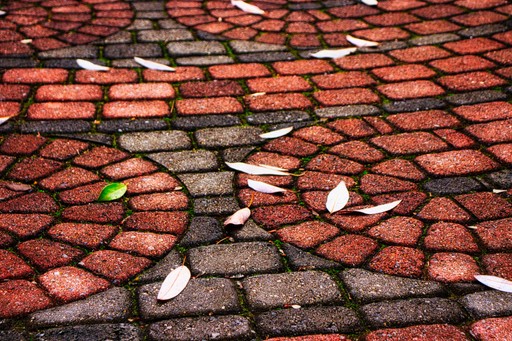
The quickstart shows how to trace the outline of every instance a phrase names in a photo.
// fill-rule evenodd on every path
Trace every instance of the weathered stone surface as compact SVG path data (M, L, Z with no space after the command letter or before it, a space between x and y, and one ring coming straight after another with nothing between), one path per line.
M241 124L240 120L237 116L231 115L198 115L194 116L190 115L185 117L178 117L172 121L171 125L175 128L184 130L189 131L201 128L221 127L225 127L234 126Z
M133 341L143 340L143 335L140 329L133 325L122 323L124 324L103 324L83 325L57 328L41 331L35 335L34 340L41 341L96 341L113 340L122 341L126 340Z
M191 196L196 197L214 195L224 195L233 193L233 184L234 172L211 172L209 173L202 173L182 174L177 177L184 183Z
M190 140L186 133L182 131L157 131L153 132L149 132L141 133L143 132L129 133L125 134L119 137L119 145L123 148L131 152L148 152L167 151L171 151L190 148L191 144Z
M198 198L194 200L194 213L197 215L211 215L209 214L218 215L225 215L230 214L240 209L238 202L232 197L209 197L207 198Z
M175 173L192 172L211 171L218 168L218 164L215 153L204 150L198 150L196 151L168 152L155 153L147 155L150 159L159 163L165 167L170 171Z
M474 191L481 190L483 187L481 183L474 179L466 177L455 177L451 178L435 179L427 182L424 186L426 190L435 194L441 195L454 194L459 194L468 193Z
M180 242L180 245L185 247L192 246L196 246L201 244L212 243L222 238L224 234L222 229L218 221L212 217L200 216L193 218L188 229L186 233Z
M262 139L258 135L264 132L260 128L233 127L231 128L210 128L197 131L195 134L199 146L206 148L231 147L250 145L258 144L262 142Z
M231 41L229 44L235 53L251 53L258 52L285 51L287 50L286 46L282 45L269 44L263 43L235 40L237 41Z
M326 269L342 267L339 263L322 258L302 250L294 246L284 242L282 248L288 260L288 265L294 270L300 271L301 270Z
M226 50L222 44L218 42L210 41L191 41L189 42L175 42L167 44L167 49L170 56L178 57L182 56L201 55L213 55L222 54L226 53Z
M512 294L510 293L502 292L493 290L491 291L486 291L470 294L463 297L459 300L466 310L469 311L472 316L476 318L480 318L501 316L512 315Z
M244 241L256 241L260 240L265 241L271 240L273 238L271 234L258 226L251 218L241 227L229 229L229 233L235 240L243 242Z
M182 256L176 251L174 250L170 252L161 260L154 266L149 269L136 278L136 280L142 283L145 283L157 281L163 281L168 274L174 269L183 264Z
M370 105L349 105L347 106L335 107L323 108L315 110L315 112L319 117L326 118L336 118L358 116L377 115L381 112L377 107Z

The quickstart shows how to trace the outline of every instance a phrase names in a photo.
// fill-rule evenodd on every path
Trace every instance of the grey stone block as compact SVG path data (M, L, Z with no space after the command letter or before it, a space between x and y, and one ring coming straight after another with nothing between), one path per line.
M240 207L237 201L232 197L212 197L210 198L199 198L194 200L194 213L197 215L224 215L231 214L241 208Z
M134 341L143 340L143 336L140 329L130 324L98 324L94 325L86 325L67 327L55 328L39 332L34 336L34 340L41 341L103 341L107 340L118 341Z
M131 43L132 41L132 36L130 32L126 31L121 31L104 39L104 40L99 42L99 44L112 44L127 43Z
M456 94L446 97L446 99L449 103L457 105L465 105L479 103L488 102L493 101L506 100L507 96L506 94L500 91L492 90L483 90L481 91L475 91L466 93Z
M226 316L216 316L193 318L181 318L157 322L149 326L149 339L157 341L166 341L170 340L179 341L227 340L251 340L254 336L254 332L251 328L250 322L245 317L232 315Z
M29 68L36 67L38 63L34 60L29 58L33 56L27 56L27 58L1 58L0 61L0 67L3 68Z
M60 120L56 121L32 121L24 122L20 127L22 133L52 133L56 134L65 133L80 133L89 132L92 130L92 126L91 122L80 120Z
M238 300L238 296L233 283L229 279L216 278L200 279L191 279L185 289L177 296L172 299L161 302L157 300L157 295L162 283L160 282L145 285L139 288L138 295L141 318L149 320L183 316L210 314L219 314L236 313L240 311L240 306Z
M258 136L263 132L261 129L253 127L229 127L227 128L209 128L200 130L195 133L196 139L200 147L209 148L232 147L250 145L259 144L263 142L263 139Z
M279 112L259 113L250 115L246 118L248 123L254 125L269 124L286 123L290 126L290 122L299 122L310 121L311 119L310 115L306 112L302 111L283 111Z
M75 69L79 68L76 62L76 59L50 59L46 60L43 60L42 63L45 68L58 68L71 69ZM91 58L87 60L100 65L104 65L105 63L101 61L99 61Z
M161 29L168 29L187 28L174 20L172 19L166 19L162 20L158 20L158 24Z
M221 127L233 126L241 124L240 120L237 116L231 115L196 115L198 116L183 117L179 117L175 119L171 122L172 126L178 129L186 130L188 131L198 129L198 128Z
M409 40L410 44L415 46L434 45L458 40L462 39L456 34L450 33L447 33L443 34L436 34L425 36L420 37Z
M262 273L276 272L282 270L283 268L279 254L276 248L273 244L265 242L248 242L244 243L223 244L206 246L195 248L188 251L188 257L193 275L211 275L232 276Z
M89 142L92 142L110 146L113 145L113 137L110 135L99 133L70 133L68 134L64 133L60 134L61 133L55 135L58 136L75 139L81 140Z
M219 165L215 153L204 150L195 150L193 151L171 152L165 152L150 154L149 153L148 158L166 167L169 171L177 173L190 172L210 171L218 169Z
M484 176L484 179L489 181L491 182L500 188L506 189L508 188L512 188L512 170L508 169L507 169L505 170L504 170L488 174Z
M137 32L137 37L138 41L147 43L148 42L163 42L176 41L193 40L193 36L189 30L183 29L168 29L164 30L146 30Z
M373 47L366 47L358 48L358 52L373 53L378 53L407 48L408 44L404 41L389 41L387 42L383 42L378 45L379 46ZM367 56L370 57L371 59L371 56Z
M120 147L121 147L131 152L147 152L168 151L172 151L184 149L188 149L191 147L191 143L190 139L186 133L182 131L158 131L154 132L143 132L129 133L121 135L118 140Z
M234 63L233 58L228 56L224 56L209 56L187 57L177 58L175 62L179 65L190 66L188 65L203 66L207 66L225 64L230 64Z
M506 25L502 24L492 24L488 25L482 25L463 29L457 32L460 35L468 38L484 36L493 34L506 31L508 28Z
M97 131L105 133L120 133L127 132L146 131L163 130L168 128L167 122L161 119L137 119L133 120L129 119L121 119L117 120L110 120L102 121L96 128Z
M389 301L376 303L372 303L362 306L360 309L364 318L372 328L393 327L397 327L418 324L428 324L443 323L456 324L462 322L466 317L465 313L457 303L451 300L443 298L414 298L416 299Z
M443 195L452 194L461 194L479 190L483 189L482 184L476 180L468 177L455 177L451 178L435 179L425 183L424 187L426 190L435 194Z
M179 179L183 182L190 194L194 197L217 195L233 194L233 186L234 172L210 172L208 173L204 173L182 174L178 175Z
M132 306L130 292L126 289L117 287L95 295L90 296L85 299L60 306L32 313L28 317L28 325L31 329L67 325L71 325L114 322L121 322L130 315Z
M253 220L249 219L241 228L229 228L228 232L234 239L241 242L244 241L267 241L273 239L273 235L258 226Z
M167 44L167 49L170 56L177 57L199 55L203 56L224 54L226 53L226 49L221 43L213 41L194 41L190 42L181 42L171 43Z
M392 299L421 297L444 296L448 295L443 286L438 282L420 280L380 274L361 269L349 269L341 272L340 277L346 286L350 296L360 302L365 303Z
M82 45L80 46L70 47L41 52L37 55L41 59L45 59L68 58L73 58L94 59L99 57L99 49L97 46L89 45Z
M170 252L154 266L149 269L145 271L140 275L136 277L136 281L141 283L145 283L159 281L163 281L168 274L173 270L179 266L182 265L183 261L182 257L177 251L173 250Z
M127 31L131 31L136 30L136 31L141 30L153 29L153 23L151 20L143 19L135 19L126 29Z
M138 2L132 2L131 4L137 12L138 11L161 11L165 9L165 3L161 1L149 2L142 2L136 1Z
M293 309L286 309L267 312L257 315L256 320L256 327L259 334L266 338L271 337L295 335L302 335L340 333L354 333L361 330L361 323L356 313L350 309L345 307L334 306L332 307L320 307Z
M512 294L494 290L486 291L470 294L463 297L459 300L464 307L473 317L478 319L491 317L512 315Z
M333 304L340 303L342 298L338 288L334 280L325 273L316 271L307 271L305 272L297 272L277 274L260 275L244 279L243 284L249 306L255 310L267 310L292 305Z
M287 47L283 45L279 45L262 43L249 41L244 41L237 40L229 42L230 46L235 53L244 53L267 52L272 52L287 51Z
M393 102L388 104L384 104L383 107L385 110L391 113L407 112L411 112L423 110L441 109L446 107L446 104L443 100L435 98L424 98L422 99L416 99L403 101Z
M326 269L337 268L341 267L341 265L333 261L328 260L309 253L289 244L285 243L282 248L288 260L288 265L294 270L298 271L320 269Z
M242 62L249 63L255 62L264 63L279 61L289 61L297 59L292 53L288 52L259 52L256 53L241 54L237 56L237 59Z
M218 221L211 217L204 217L194 217L191 222L189 227L186 233L180 242L180 245L186 247L215 242L223 238L224 236L223 231Z
M380 114L380 110L376 107L371 105L350 105L346 106L332 107L327 108L315 109L315 114L322 118L335 118L348 117L361 116L376 115Z
M222 159L226 162L242 162L247 156L247 155L255 149L254 147L243 147L241 148L232 148L224 149L222 152Z
M132 58L136 56L144 58L147 57L159 57L163 56L162 50L158 44L154 43L141 43L137 44L117 44L109 45L105 46L104 51L104 56L107 58L117 59L122 58Z
M0 331L0 340L5 341L24 341L29 339L24 335L17 331L13 330L7 330L3 331Z
M141 19L163 19L168 17L167 13L165 11L159 10L161 11L137 11L136 14L136 18Z

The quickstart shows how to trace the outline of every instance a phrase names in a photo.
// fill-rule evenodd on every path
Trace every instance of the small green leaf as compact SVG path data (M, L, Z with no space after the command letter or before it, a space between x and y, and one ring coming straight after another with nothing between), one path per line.
M121 183L110 183L102 189L102 191L99 196L98 201L112 201L120 198L125 194L127 190L127 186L125 184Z

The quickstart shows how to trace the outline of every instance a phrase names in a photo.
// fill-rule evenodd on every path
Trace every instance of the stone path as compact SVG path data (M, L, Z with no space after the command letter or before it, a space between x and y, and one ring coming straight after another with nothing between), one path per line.
M474 279L474 274L491 274L512 280L512 111L510 78L512 74L512 6L505 0L382 0L376 8L351 0L263 0L251 2L267 12L263 15L246 14L226 1L123 1L117 0L7 1L0 8L7 13L0 18L0 117L14 116L0 127L0 340L205 340L411 340L512 340L512 295L482 287ZM183 293L168 302L157 302L156 296L164 276L184 261L194 276ZM350 56L333 60L312 59L309 54L320 49L350 47L345 35L381 42L377 48L361 48ZM296 176L249 176L235 172L224 164L238 161L286 168ZM327 193L343 179L349 188L350 200L345 211L329 215L325 207ZM126 196L114 202L96 202L106 182L123 182L129 187ZM222 223L232 212L251 204L252 218L241 228L224 228ZM290 190L281 195L260 194L247 187L247 179L261 180ZM391 212L364 216L350 210L399 200L403 202ZM134 55L177 67L175 73L143 69L132 60ZM76 66L77 57L113 67L109 72L85 71ZM291 134L270 141L259 138L261 133L288 126L296 128Z

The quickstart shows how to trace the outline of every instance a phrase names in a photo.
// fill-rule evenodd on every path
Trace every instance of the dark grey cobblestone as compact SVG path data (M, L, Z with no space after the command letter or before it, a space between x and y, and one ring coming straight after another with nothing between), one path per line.
M152 43L141 43L137 44L119 44L109 45L105 46L104 51L104 56L107 58L117 59L122 58L132 58L136 56L144 58L145 57L160 57L163 55L162 50L158 44Z
M512 170L508 169L488 174L483 177L484 179L489 181L496 185L497 187L505 189L510 188L512 187Z
M233 57L225 56L201 56L199 57L187 57L177 58L175 62L179 65L183 65L187 66L189 65L204 66L208 66L222 64L230 64L234 63Z
M139 276L136 277L136 281L140 283L146 283L158 281L163 281L168 274L174 269L179 266L182 265L183 261L182 257L177 251L173 250L170 252L154 266L149 269L145 271Z
M461 30L457 32L460 35L467 38L477 37L489 35L497 33L506 31L507 30L507 26L502 24L492 24L488 25L485 25L467 28Z
M218 169L219 165L216 154L210 151L202 150L194 150L194 151L166 152L150 154L147 157L165 167L170 171L174 173L209 171L213 171Z
M142 318L150 320L184 316L208 314L219 314L236 313L240 311L240 306L238 300L238 296L234 285L230 280L221 278L210 278L208 279L198 278L191 280L183 291L173 299L162 302L157 300L157 295L161 285L161 282L145 285L139 288L138 294L140 314Z
M241 124L240 120L237 116L231 115L197 115L199 116L183 117L179 117L173 120L170 124L175 128L189 131L194 130L200 128L223 127L234 126Z
M245 291L248 304L253 310L267 310L292 305L333 304L341 303L342 299L341 295L334 280L325 273L317 271L306 271L304 272L297 272L276 274L260 275L247 278L243 280L243 287ZM293 292L290 288L294 288Z
M282 270L283 266L277 249L273 244L266 242L248 242L244 243L239 243L212 245L195 248L188 251L188 257L193 275L209 275L232 276L274 272Z
M446 33L444 34L435 34L427 36L424 36L416 38L409 40L410 44L415 46L434 45L458 40L462 39L456 34L450 33Z
M210 172L208 173L202 173L182 174L178 175L179 179L184 183L189 193L193 197L209 196L213 195L215 196L231 194L234 192L233 186L234 172Z
M22 58L1 58L0 61L0 68L20 68L20 67L24 68L35 67L37 66L37 62L35 60L26 58L20 59Z
M77 67L76 59L52 59L48 60L43 60L42 63L43 67L48 68L57 68L72 69L76 69ZM94 63L101 65L102 65L106 64L101 61L93 59L87 59Z
M202 216L194 217L191 222L186 233L180 242L180 245L184 247L195 246L208 243L212 243L221 239L224 237L223 231L217 219L210 217Z
M388 301L376 303L372 303L365 305L360 308L364 318L368 322L372 328L393 327L397 327L418 324L424 324L445 323L456 324L462 322L466 317L465 313L457 303L451 300L443 298L414 298L416 299Z
M341 272L340 277L347 288L350 295L358 301L364 303L401 298L425 297L438 296L445 296L448 294L441 284L431 281L427 281L387 275L375 273L362 269L349 269Z
M235 40L235 41L228 42L234 53L246 53L267 52L279 52L286 51L287 47L283 45L278 45L246 41Z
M445 284L446 288L451 292L456 295L460 296L481 291L487 290L488 288L478 283L452 283L448 284Z
M383 42L377 46L375 47L364 47L358 48L359 53L360 52L371 53L377 53L390 51L400 49L404 49L408 47L407 43L403 41L390 41L388 42Z
M468 193L472 191L481 190L484 188L482 184L476 180L472 178L466 177L455 177L451 178L436 179L426 182L424 185L425 190L435 194L441 195L456 194Z
M465 105L486 102L505 100L507 99L507 95L500 91L492 90L484 90L471 92L466 93L456 94L452 96L447 96L446 99L449 103L457 105Z
M261 113L249 115L246 119L249 124L256 125L268 124L287 123L290 125L290 122L299 122L310 121L311 119L310 115L306 112L302 111L282 111L278 112Z
M251 218L241 227L234 227L229 229L228 232L235 240L240 242L255 241L268 241L272 239L272 234L259 227Z
M47 330L38 332L34 337L34 340L41 341L103 341L107 340L118 341L134 341L143 340L143 335L140 329L133 325L122 323L124 324L107 324L85 325L57 328Z
M238 55L237 58L239 61L248 63L253 62L258 62L263 63L279 61L289 61L297 59L292 53L288 52L259 52L261 53L256 53L244 54Z
M241 148L229 148L225 149L221 152L222 156L222 159L226 162L240 162L244 160L255 148L253 147L243 147Z
M130 316L132 307L132 300L130 292L124 288L117 287L89 297L83 300L74 302L61 306L40 311L30 314L28 318L28 326L33 329L40 328L44 328L62 325L72 325L108 322L121 322Z
M80 46L70 47L41 52L37 55L41 59L52 59L59 58L57 59L70 58L78 58L93 59L99 57L99 48L95 46L89 45L84 45Z
M143 132L129 133L121 135L118 140L120 147L132 152L147 152L168 151L172 151L184 149L188 149L191 147L191 143L190 139L186 133L182 131L157 131L155 132Z
M217 316L194 318L181 318L163 321L149 325L149 336L151 340L160 341L166 341L170 340L181 341L226 340L240 341L253 339L255 333L251 328L250 322L245 317L232 315L226 316Z
M30 121L23 123L20 127L21 133L74 133L87 132L91 131L92 126L91 122L79 120L60 120L58 121Z
M212 55L225 54L226 50L224 46L220 43L211 41L207 42L203 41L192 41L190 42L175 42L167 44L167 49L170 56L176 57L198 55Z
M97 143L105 145L113 145L113 137L110 135L99 133L70 133L68 134L56 134L59 136L76 139L84 141Z
M291 335L343 333L354 333L361 330L361 323L356 313L352 310L345 307L333 306L331 307L318 307L294 309L286 309L262 313L256 316L256 326L257 330L264 338Z
M481 318L512 315L512 294L494 290L486 291L470 294L463 297L459 300L466 310L475 318L479 319Z
M107 133L121 133L125 132L148 131L162 130L168 128L167 122L161 119L138 119L134 120L128 119L122 119L118 120L106 120L97 125L96 130L100 132Z
M194 213L198 215L225 215L230 214L234 212L240 208L238 202L232 197L212 197L210 198L199 198L195 199L193 205L194 209Z
M137 34L137 40L146 43L150 42L171 41L178 41L193 40L193 36L189 30L183 29L174 29L170 30L166 29L164 30L149 30L139 31Z
M426 110L437 109L441 109L447 106L443 100L434 98L425 98L423 99L416 99L404 101L393 102L388 104L384 104L383 107L385 110L391 113L409 112Z
M377 115L381 112L377 107L370 105L349 105L347 106L332 107L326 108L316 109L315 114L322 118L334 118L347 117L360 116Z
M263 132L260 128L252 127L231 127L227 128L210 128L199 130L194 134L200 147L209 148L221 148L242 146L260 144L264 140L258 136Z
M29 339L24 336L24 335L17 331L13 330L6 330L4 331L0 331L0 340L5 341L24 341Z
M340 264L311 254L289 244L285 243L282 248L288 260L288 264L292 270L298 271L320 269L324 269L339 268Z

